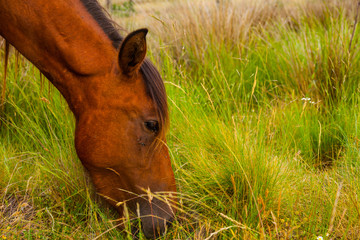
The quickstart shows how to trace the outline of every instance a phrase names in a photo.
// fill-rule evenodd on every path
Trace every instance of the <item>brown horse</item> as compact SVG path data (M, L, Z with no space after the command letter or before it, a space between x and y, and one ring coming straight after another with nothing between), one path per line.
M55 1L41 0L0 0L0 34L42 72L63 95L76 119L75 145L78 156L84 166L88 171L98 193L105 197L110 204L122 215L124 202L134 214L139 213L142 221L142 229L146 237L153 238L162 234L167 223L171 221L174 215L174 207L168 202L174 202L176 197L168 192L176 193L175 181L165 140L165 132L168 125L168 112L164 84L158 72L149 60L145 59L147 29L136 30L124 38L119 35L112 23L106 16L96 0L59 0ZM166 192L171 200L163 201L158 198L153 198L150 193ZM144 190L148 191L144 198Z

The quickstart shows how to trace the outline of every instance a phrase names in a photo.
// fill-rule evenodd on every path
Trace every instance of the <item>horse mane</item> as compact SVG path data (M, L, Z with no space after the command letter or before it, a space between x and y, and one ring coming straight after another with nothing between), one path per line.
M123 30L120 26L110 19L110 15L106 12L104 8L99 4L97 0L80 0L87 10L89 12L112 42L114 47L118 49L123 38L119 33L118 30Z
M158 71L152 63L146 58L140 67L140 71L144 79L148 95L151 97L157 109L159 119L160 129L159 135L161 136L165 135L165 133L168 127L168 108L165 87L162 79ZM119 49L121 43L124 38L119 34L119 30L123 30L119 25L110 19L110 16L98 2L97 0L80 0L87 10L93 17L102 29L112 42L113 46L117 49Z

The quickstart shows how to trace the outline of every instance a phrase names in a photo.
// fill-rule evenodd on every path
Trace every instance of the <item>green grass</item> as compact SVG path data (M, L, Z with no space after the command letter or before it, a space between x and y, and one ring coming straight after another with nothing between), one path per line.
M206 239L213 236L222 239L316 239L317 235L329 239L356 239L360 231L360 160L359 49L359 29L352 35L356 10L356 1L336 1L326 4L304 0L297 4L282 2L254 3L258 8L250 8L250 2L236 3L228 2L224 6L178 3L165 12L156 13L151 17L150 56L162 71L167 90L170 109L171 123L168 141L180 197L178 220L163 239ZM30 239L71 238L129 239L127 235L114 228L116 215L96 197L73 146L74 120L64 101L56 90L40 79L39 71L22 59L19 70L15 73L15 56L11 53L10 60L6 103L0 131L0 237Z

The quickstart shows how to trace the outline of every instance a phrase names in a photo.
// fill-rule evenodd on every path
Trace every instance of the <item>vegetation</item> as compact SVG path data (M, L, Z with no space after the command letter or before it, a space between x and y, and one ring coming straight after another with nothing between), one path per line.
M114 15L125 17L128 17L135 12L134 5L135 4L133 0L129 0L121 4L112 4L111 9L111 13Z
M360 79L359 30L357 26L358 3L354 0L311 1L307 0L261 0L253 1L239 0L215 1L178 1L135 4L136 12L132 17L114 19L129 30L146 25L150 27L150 57L159 67L166 82L171 119L171 124L168 142L179 191L180 204L176 222L162 239L316 239L319 235L325 239L357 239L360 232L360 104ZM117 215L98 201L76 155L73 144L74 120L64 101L56 90L40 77L39 72L25 60L17 61L13 52L10 56L6 102L0 133L0 238L54 239L61 238L130 239L128 234L117 231L114 221Z

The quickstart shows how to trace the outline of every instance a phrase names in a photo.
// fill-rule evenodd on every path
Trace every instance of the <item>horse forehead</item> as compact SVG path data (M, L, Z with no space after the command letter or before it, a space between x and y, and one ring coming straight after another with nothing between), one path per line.
M153 113L157 110L152 99L148 93L144 84L125 83L126 84L117 85L116 87L110 86L107 90L103 92L102 102L103 102L102 106L106 106L117 109L119 108L137 112L138 111L145 113Z

